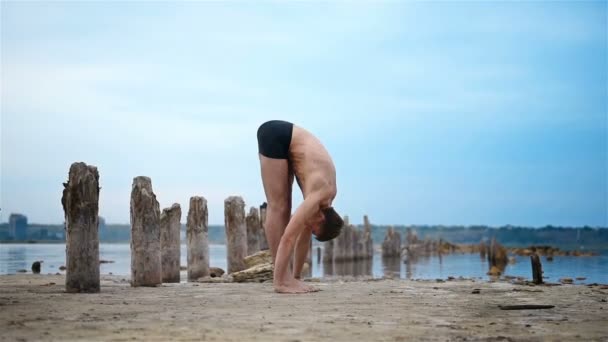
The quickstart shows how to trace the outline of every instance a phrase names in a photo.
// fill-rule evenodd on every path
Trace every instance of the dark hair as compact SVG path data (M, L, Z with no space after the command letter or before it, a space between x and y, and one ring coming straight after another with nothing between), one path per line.
M337 237L340 233L344 224L343 220L337 212L332 207L328 207L321 210L325 218L325 220L320 230L320 234L314 237L318 240L322 242L331 240Z

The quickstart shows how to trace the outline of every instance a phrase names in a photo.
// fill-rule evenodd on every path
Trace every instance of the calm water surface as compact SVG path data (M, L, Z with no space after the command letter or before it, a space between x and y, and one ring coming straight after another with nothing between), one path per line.
M328 265L316 262L316 247L313 262L313 277L320 277L334 275L368 275L379 277L391 274L410 279L432 279L463 276L487 279L488 263L476 254L456 254L439 257L419 258L416 262L384 261L377 253L371 262L367 263ZM15 274L21 269L25 269L31 274L31 264L37 260L43 260L42 273L58 273L60 266L65 265L65 244L0 244L0 274ZM542 257L544 275L552 282L556 282L563 277L587 277L578 283L599 283L608 284L608 254L605 250L599 257L554 257L554 262L548 262ZM100 246L100 259L111 260L115 263L100 264L101 274L130 275L130 245L126 243L109 244L103 243ZM529 257L517 257L515 264L507 266L505 273L507 275L531 278L531 269ZM226 269L226 245L210 245L210 266ZM186 245L181 245L181 264L186 266Z

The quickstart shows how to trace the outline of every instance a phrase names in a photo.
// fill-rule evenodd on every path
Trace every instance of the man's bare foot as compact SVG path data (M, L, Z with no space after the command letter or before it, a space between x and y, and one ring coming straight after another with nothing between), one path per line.
M297 294L313 292L317 291L317 289L305 284L299 280L293 279L292 280L277 284L275 282L274 289L275 287L275 292L280 293Z
M296 279L296 281L300 283L300 286L304 287L307 291L308 292L317 292L321 290L317 288L307 284L301 280L300 279Z

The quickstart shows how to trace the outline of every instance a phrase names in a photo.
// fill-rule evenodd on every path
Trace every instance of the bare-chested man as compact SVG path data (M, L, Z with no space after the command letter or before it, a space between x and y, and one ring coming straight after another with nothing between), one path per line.
M273 120L260 125L257 133L262 180L268 204L265 225L265 231L275 266L273 283L276 293L303 293L316 291L316 289L298 280L309 249L312 233L320 241L328 241L339 235L343 222L341 218L331 206L337 192L335 167L327 151L318 139L305 129L285 121ZM301 189L304 200L291 217L292 189L294 174ZM295 257L292 270L288 267L295 249Z

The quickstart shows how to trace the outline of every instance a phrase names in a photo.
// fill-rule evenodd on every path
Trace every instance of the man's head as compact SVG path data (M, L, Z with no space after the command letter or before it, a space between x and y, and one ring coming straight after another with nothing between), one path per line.
M321 209L321 213L324 218L319 227L315 233L315 237L317 240L322 242L331 240L335 238L339 235L344 224L343 220L337 212L331 207Z

